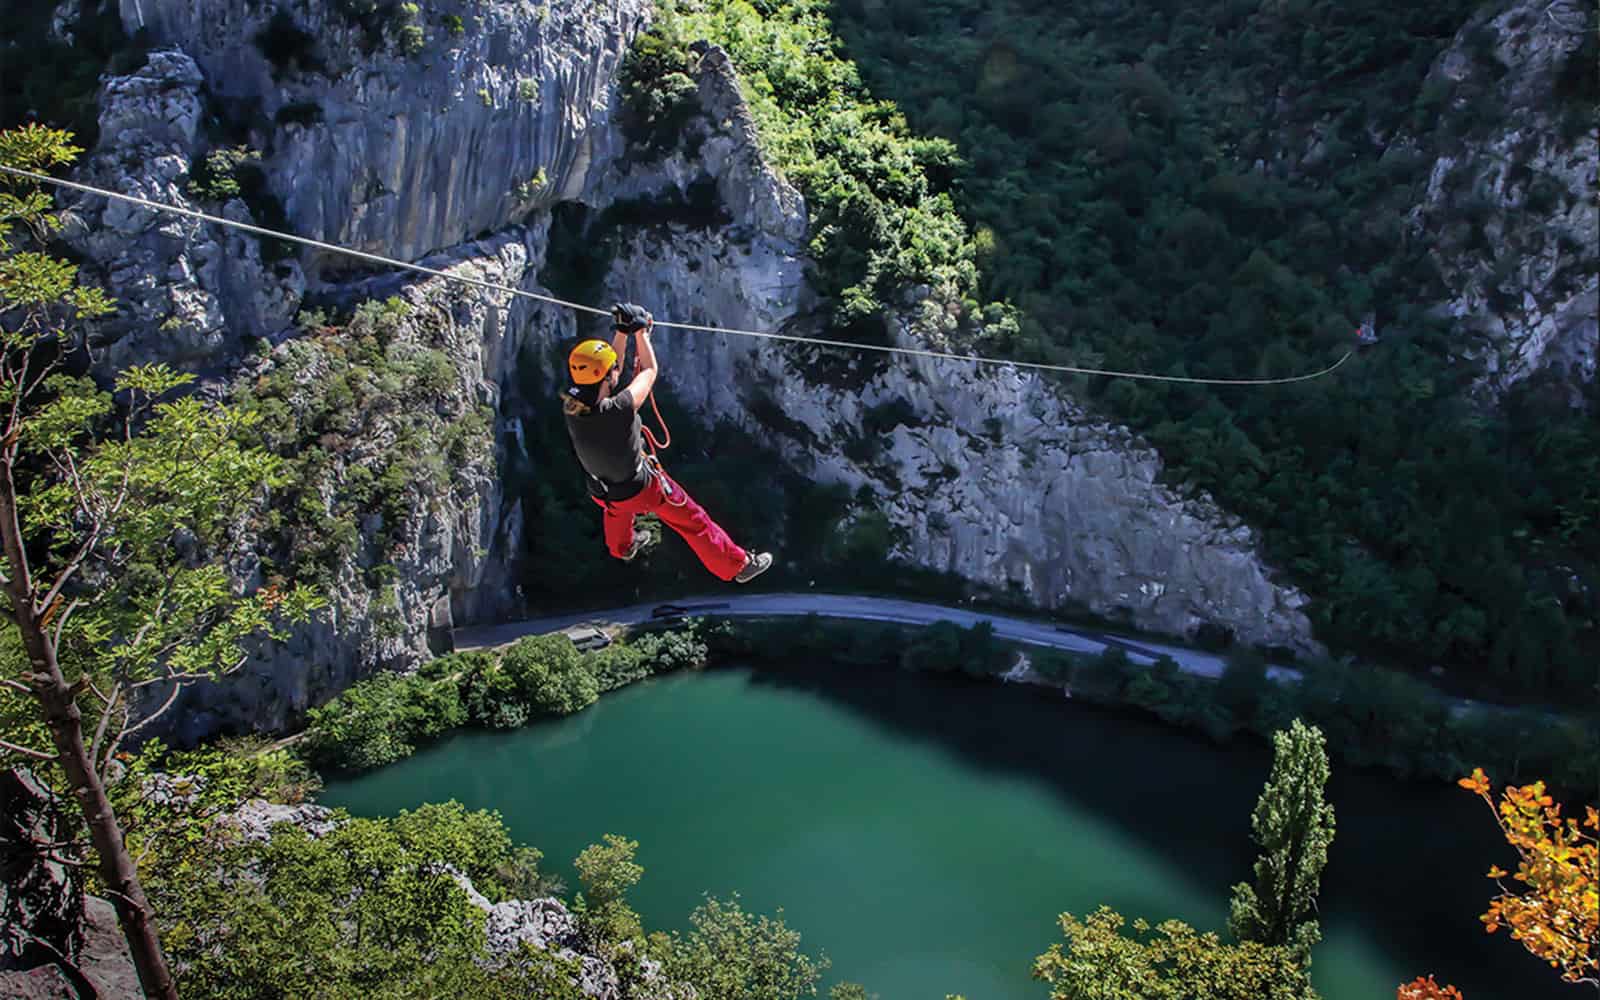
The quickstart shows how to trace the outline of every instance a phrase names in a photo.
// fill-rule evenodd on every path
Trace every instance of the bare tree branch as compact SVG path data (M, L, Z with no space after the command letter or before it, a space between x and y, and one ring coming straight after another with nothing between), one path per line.
M53 762L59 758L58 754L44 752L14 744L4 740L0 740L0 749L42 761Z
M93 737L89 755L91 760L99 759L99 751L111 717L122 694L121 684L113 684L109 698L105 698L105 706ZM94 684L90 683L91 689ZM99 695L98 689L95 694Z
M47 614L49 605L57 598L65 585L89 555L98 542L103 522L97 522L73 555L58 573L50 589L41 600L35 604L35 615ZM48 624L48 619L43 623Z
M39 372L32 383L21 390L24 395L30 395L41 386L49 375L59 368L61 354L57 353ZM19 383L26 381L25 372Z
M20 682L10 679L0 678L0 687L6 688L14 691L20 694L32 697L33 693L32 690Z
M181 683L174 683L172 691L160 708L133 726L124 726L115 739L111 740L107 745L102 770L108 766L116 750L128 736L135 734L164 714L175 702L185 685Z
M61 615L56 621L53 638L54 645L59 651L64 628L68 620L81 602L81 599L75 598L69 602Z
M235 673L248 662L248 655L242 655L229 666L214 671L177 673L171 673L141 681L129 683L127 687L130 691L140 689L155 684L166 682L185 684L201 681L212 680Z
M103 704L109 706L111 699L103 692L99 688L89 676L85 674L83 679L86 681L88 688Z

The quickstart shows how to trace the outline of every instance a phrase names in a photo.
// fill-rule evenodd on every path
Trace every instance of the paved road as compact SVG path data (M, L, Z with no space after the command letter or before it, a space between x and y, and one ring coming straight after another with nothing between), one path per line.
M943 620L965 627L990 621L998 638L1079 653L1098 654L1108 647L1122 648L1134 663L1152 664L1162 655L1170 656L1186 672L1213 678L1222 676L1224 658L1184 647L1103 635L1095 632L988 613L906 600L812 593L751 594L685 598L670 603L688 612L720 616L801 616L814 613L826 617L927 625ZM577 634L596 628L636 624L652 620L652 612L662 602L534 619L500 625L468 627L453 632L457 650L499 647L528 635L562 631ZM1298 671L1276 666L1268 672L1276 678L1299 679Z

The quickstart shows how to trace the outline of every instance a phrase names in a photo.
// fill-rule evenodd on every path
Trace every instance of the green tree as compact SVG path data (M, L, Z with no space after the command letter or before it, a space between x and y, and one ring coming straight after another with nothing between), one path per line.
M1253 836L1262 851L1254 865L1256 884L1240 883L1234 886L1228 928L1237 939L1275 946L1288 946L1309 965L1311 947L1321 938L1317 922L1306 917L1313 910L1328 852L1335 833L1334 807L1323 798L1330 771L1323 732L1296 719L1286 731L1273 733L1274 761L1270 776L1252 815Z
M1152 928L1145 920L1134 920L1132 937L1122 932L1126 919L1106 906L1081 921L1068 912L1059 918L1067 943L1053 945L1035 960L1033 975L1051 986L1051 1000L1312 1000L1316 997L1303 966L1289 949L1248 941L1237 944L1223 943L1215 933L1201 933L1180 921L1168 920Z
M163 942L183 976L185 994L231 1000L267 1000L374 995L405 1000L444 997L574 999L583 996L572 983L574 966L545 951L525 950L501 965L484 962L486 914L471 902L457 872L491 899L505 894L494 873L517 856L503 827L493 814L467 811L453 801L388 819L353 819L335 812L331 829L309 830L290 823L276 824L268 841L237 837L227 823L207 825L205 838L180 851L183 839L165 838L151 867L150 893L163 912Z
M266 589L238 598L222 566L244 541L235 529L247 508L277 477L277 461L234 440L251 415L192 397L160 401L193 380L158 365L123 371L115 385L121 406L87 379L67 374L66 366L80 340L79 322L113 311L102 292L79 284L77 269L45 249L62 224L47 194L8 175L0 183L0 471L0 612L22 653L6 658L0 684L9 699L30 699L31 711L5 713L23 724L8 726L0 751L58 765L83 818L106 892L115 905L145 992L151 997L176 997L145 896L106 790L105 774L120 746L170 707L187 684L232 670L244 662L243 641L285 619L304 619L315 603L305 592ZM78 152L65 132L33 126L0 134L0 163L37 172L67 164Z
M639 916L627 903L626 895L642 877L644 868L633 860L639 843L614 834L605 834L603 844L590 845L581 852L574 863L585 891L578 897L577 908L583 920L586 935L598 946L614 945L626 940L643 936Z
M753 915L741 909L737 894L725 901L710 897L690 915L692 929L688 935L673 935L667 966L672 980L692 984L703 1000L794 1000L798 997L816 995L818 981L831 963L824 957L813 960L799 950L801 935L783 922L781 909L775 917Z
M598 699L599 686L587 663L567 636L558 634L524 637L507 651L501 663L501 670L515 684L523 699L536 710L558 714L568 714L584 708Z

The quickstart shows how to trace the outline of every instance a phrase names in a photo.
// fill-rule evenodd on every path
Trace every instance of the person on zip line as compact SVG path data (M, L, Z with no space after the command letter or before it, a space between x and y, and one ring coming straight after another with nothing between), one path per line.
M595 339L584 340L568 353L569 385L562 400L566 426L579 461L586 474L589 494L602 509L606 545L612 556L625 561L633 559L648 541L648 534L634 529L636 516L651 513L683 537L706 568L721 579L745 584L772 566L772 554L742 549L661 467L653 452L646 453L645 440L656 446L653 436L641 426L640 411L652 392L659 370L650 339L653 323L651 313L632 303L614 306L612 342ZM633 376L622 388L621 363L630 335L634 345Z

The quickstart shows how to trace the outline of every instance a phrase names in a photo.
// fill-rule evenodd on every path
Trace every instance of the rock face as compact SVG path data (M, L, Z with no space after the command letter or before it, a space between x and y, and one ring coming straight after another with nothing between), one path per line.
M0 969L22 969L54 961L58 954L70 958L76 955L83 942L83 888L77 869L61 861L47 846L64 838L66 832L51 793L24 769L0 770L0 929Z
M1312 650L1303 594L1275 582L1259 556L1252 531L1204 497L1182 497L1159 483L1160 457L1130 433L1093 417L1034 374L987 372L967 364L918 358L868 366L855 385L836 386L817 380L808 350L733 337L666 330L655 339L666 389L711 427L724 419L778 448L793 467L815 481L870 488L897 533L893 554L923 567L951 572L999 590L1016 589L1043 608L1080 606L1156 631L1189 636L1205 622L1228 628L1242 641ZM631 291L669 315L741 329L774 330L788 317L768 304L785 271L783 254L754 251L730 268L730 252L715 235L676 231L638 236L616 265L614 294ZM871 412L895 411L894 427L873 435L865 461L856 449ZM901 343L915 347L917 325L903 321L896 330Z
M236 218L282 209L282 224L301 234L414 260L445 271L535 292L554 203L579 199L597 210L620 200L715 201L705 219L629 230L605 283L608 296L645 302L662 318L756 331L805 330L815 301L805 279L806 204L766 162L729 60L717 47L697 45L700 114L677 151L653 160L632 153L615 121L617 64L650 12L643 0L620 0L594 9L520 3L446 4L428 14L419 46L400 24L351 18L327 0L262 5L244 0L125 0L123 20L161 46L141 71L106 82L101 141L83 171L92 181L188 205L192 167L207 149L228 144L205 129L247 105L244 141L260 152L257 200L210 207ZM666 389L712 427L724 419L757 435L814 480L871 488L896 531L895 556L1020 593L1044 607L1081 606L1177 635L1211 622L1250 642L1311 647L1303 596L1274 582L1247 530L1203 498L1181 498L1159 484L1156 454L1037 379L927 361L870 366L849 390L828 384L796 349L753 339L667 330L659 339ZM543 459L524 450L526 422L558 419L548 400L525 398L518 358L541 360L596 321L554 306L436 279L359 278L348 261L313 252L268 263L254 237L83 198L75 241L125 308L103 335L102 373L130 360L171 359L240 386L269 375L305 333L290 324L308 300L342 303L398 295L412 307L400 339L447 355L456 375L439 414L492 409L492 460L455 469L447 492L408 491L408 539L384 549L382 521L365 520L353 555L338 570L324 619L256 652L234 678L188 690L165 735L185 742L219 730L278 729L372 670L407 667L426 655L431 629L525 612L514 581L525 528L506 470L537 478ZM892 404L905 409L869 458L851 449L867 411ZM391 422L350 443L338 468L370 467L398 436ZM910 344L929 334L912 303L894 335ZM261 566L240 565L243 583L263 583ZM392 567L392 582L376 587L369 576L380 565ZM324 491L331 510L343 476Z
M127 953L113 906L105 900L85 895L78 867L63 863L48 845L66 839L68 832L59 815L51 793L25 769L0 770L0 996L22 1000L54 1000L96 995L108 1000L140 997L136 972Z
M1600 152L1594 122L1596 12L1592 4L1514 0L1489 8L1466 25L1434 65L1426 86L1446 96L1447 110L1479 123L1439 152L1424 201L1412 212L1411 223L1434 243L1434 257L1452 294L1442 310L1489 337L1487 390L1497 395L1534 373L1546 372L1578 398L1577 386L1595 379L1600 343L1600 249L1595 240L1600 218L1595 192L1600 181Z
M393 4L360 18L345 12L363 5L324 0L263 3L253 0L120 0L124 27L189 53L204 72L210 92L226 99L254 102L275 127L255 129L271 186L295 233L411 260L504 227L535 209L589 195L594 170L620 153L608 124L618 68L629 43L654 10L649 0L611 0L590 4L442 0L411 21Z
M465 457L450 460L437 481L408 480L403 485L401 540L396 541L380 514L363 516L355 551L338 568L327 594L329 605L314 622L294 629L284 642L257 644L246 664L223 682L189 687L171 716L169 735L186 742L217 731L279 730L295 723L304 712L378 669L405 669L426 658L438 632L456 619L480 620L514 615L522 609L512 566L523 545L523 523L517 500L506 500L492 441L515 433L494 419L467 445ZM481 408L492 413L500 409L500 384L508 378L507 333L522 323L523 307L506 294L466 290L439 277L402 285L392 280L353 285L343 291L357 300L397 297L409 308L388 349L391 355L432 351L449 360L450 383L427 410L392 409L365 422L365 436L340 444L333 475L318 487L331 509L351 489L352 469L378 470L395 461L401 431L424 428L424 438L443 451L447 429ZM446 273L519 287L534 258L535 231L513 230L424 262ZM235 378L246 385L291 362L297 341L291 338L271 353L246 364ZM261 561L235 567L237 576L253 584L265 582ZM313 353L294 377L315 380L321 377L320 355ZM390 580L375 584L371 575L381 565Z
M305 288L298 264L288 261L264 265L259 241L237 231L117 201L74 196L74 222L65 234L74 247L97 264L118 300L118 314L94 325L93 341L100 346L96 363L108 374L133 364L163 362L182 368L210 370L242 352L243 339L275 333L288 323ZM221 206L196 205L187 195L191 164L201 145L199 131L205 114L202 73L191 58L181 52L152 52L146 66L131 75L109 79L101 95L100 141L77 175L82 182L161 203L219 214L234 221L254 222L243 202L236 198Z

